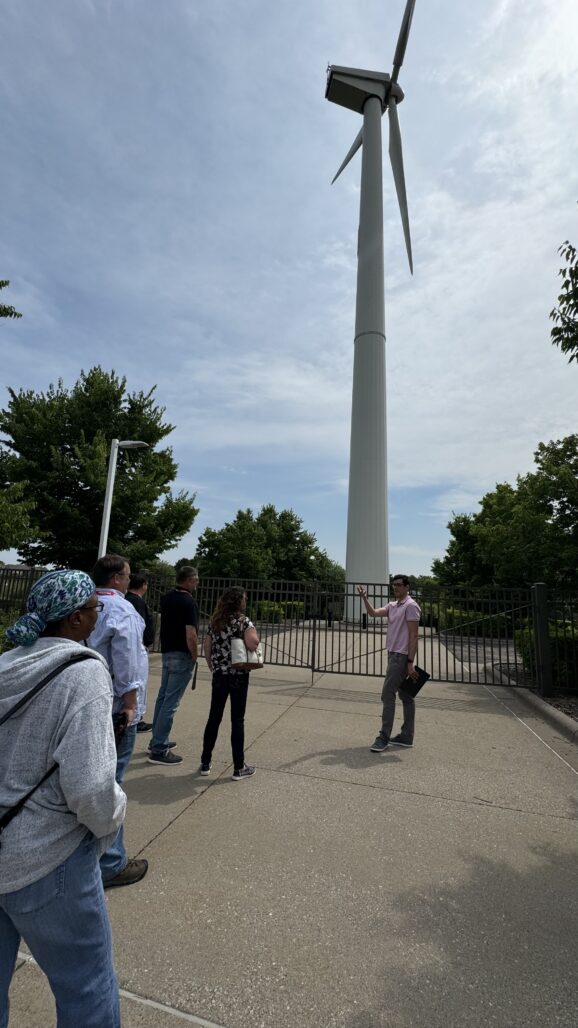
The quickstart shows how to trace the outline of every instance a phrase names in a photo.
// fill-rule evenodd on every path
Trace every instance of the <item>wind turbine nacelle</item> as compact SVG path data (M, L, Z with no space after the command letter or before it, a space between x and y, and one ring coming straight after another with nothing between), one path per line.
M338 66L330 66L328 70L328 77L325 97L330 101L361 114L366 101L371 97L378 97L384 109L386 97L390 89L391 79L389 74Z

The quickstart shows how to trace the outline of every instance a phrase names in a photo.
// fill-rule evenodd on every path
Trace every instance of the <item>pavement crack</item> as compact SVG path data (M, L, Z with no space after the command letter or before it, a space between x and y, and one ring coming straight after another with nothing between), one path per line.
M539 817L545 817L553 820L568 821L573 822L578 821L578 817L571 815L556 814L543 811L537 811L475 798L470 800L444 796L426 791L411 789L399 789L372 783L361 783L356 780L331 778L321 775L281 768L267 767L260 765L259 770L267 771L277 774L285 774L314 780L332 784L341 788L346 785L362 789L371 789L401 796L415 796L463 806L476 806L486 809L507 811Z

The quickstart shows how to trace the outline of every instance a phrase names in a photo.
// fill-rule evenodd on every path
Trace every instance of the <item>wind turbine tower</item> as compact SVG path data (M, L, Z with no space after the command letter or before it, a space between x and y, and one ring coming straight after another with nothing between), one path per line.
M388 583L389 577L387 495L387 469L383 218L381 118L387 109L389 124L389 152L401 215L411 273L413 268L401 139L397 107L405 96L397 81L403 62L416 0L407 1L394 58L392 74L335 66L329 66L326 99L363 115L363 125L335 177L335 181L361 146L362 152L356 310L354 352L346 562L346 581L350 583ZM354 605L352 596L348 601L348 617L353 617Z

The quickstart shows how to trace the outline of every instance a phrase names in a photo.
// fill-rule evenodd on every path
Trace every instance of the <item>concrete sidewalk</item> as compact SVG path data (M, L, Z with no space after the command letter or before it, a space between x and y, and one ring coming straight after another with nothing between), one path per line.
M208 709L210 687L207 669L200 669L196 693L186 693L173 728L184 763L175 771L146 764L145 749L151 736L140 736L128 776L127 844L130 854L147 856L151 870L139 885L108 893L123 1006L123 1028L178 1028L185 1023L233 1028L460 1028L464 1026L575 1026L578 1022L575 957L578 922L577 748L500 687L429 683L418 699L416 746L411 750L390 749L382 757L368 751L379 727L381 680L324 674L311 685L311 672L269 667L253 674L247 713L247 759L259 767L254 779L232 783L228 724L224 721L210 779L199 777L200 739ZM11 1028L50 1028L55 1022L51 993L36 966L22 959L13 982ZM152 658L150 714L158 686L158 658Z

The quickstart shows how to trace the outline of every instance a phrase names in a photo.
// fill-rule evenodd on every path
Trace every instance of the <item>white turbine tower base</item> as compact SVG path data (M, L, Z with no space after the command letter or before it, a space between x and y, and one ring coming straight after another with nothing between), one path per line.
M413 271L401 138L397 109L404 95L396 82L404 57L416 0L407 0L395 54L392 75L334 65L329 67L326 96L329 100L363 115L363 125L333 181L339 176L360 147L362 151L356 311L350 454L346 567L346 582L354 584L382 583L387 586L389 575L387 496L387 453L385 343L382 161L381 118L386 109L389 115L389 150L410 267ZM347 619L360 618L360 607L353 588L347 599L346 613Z

